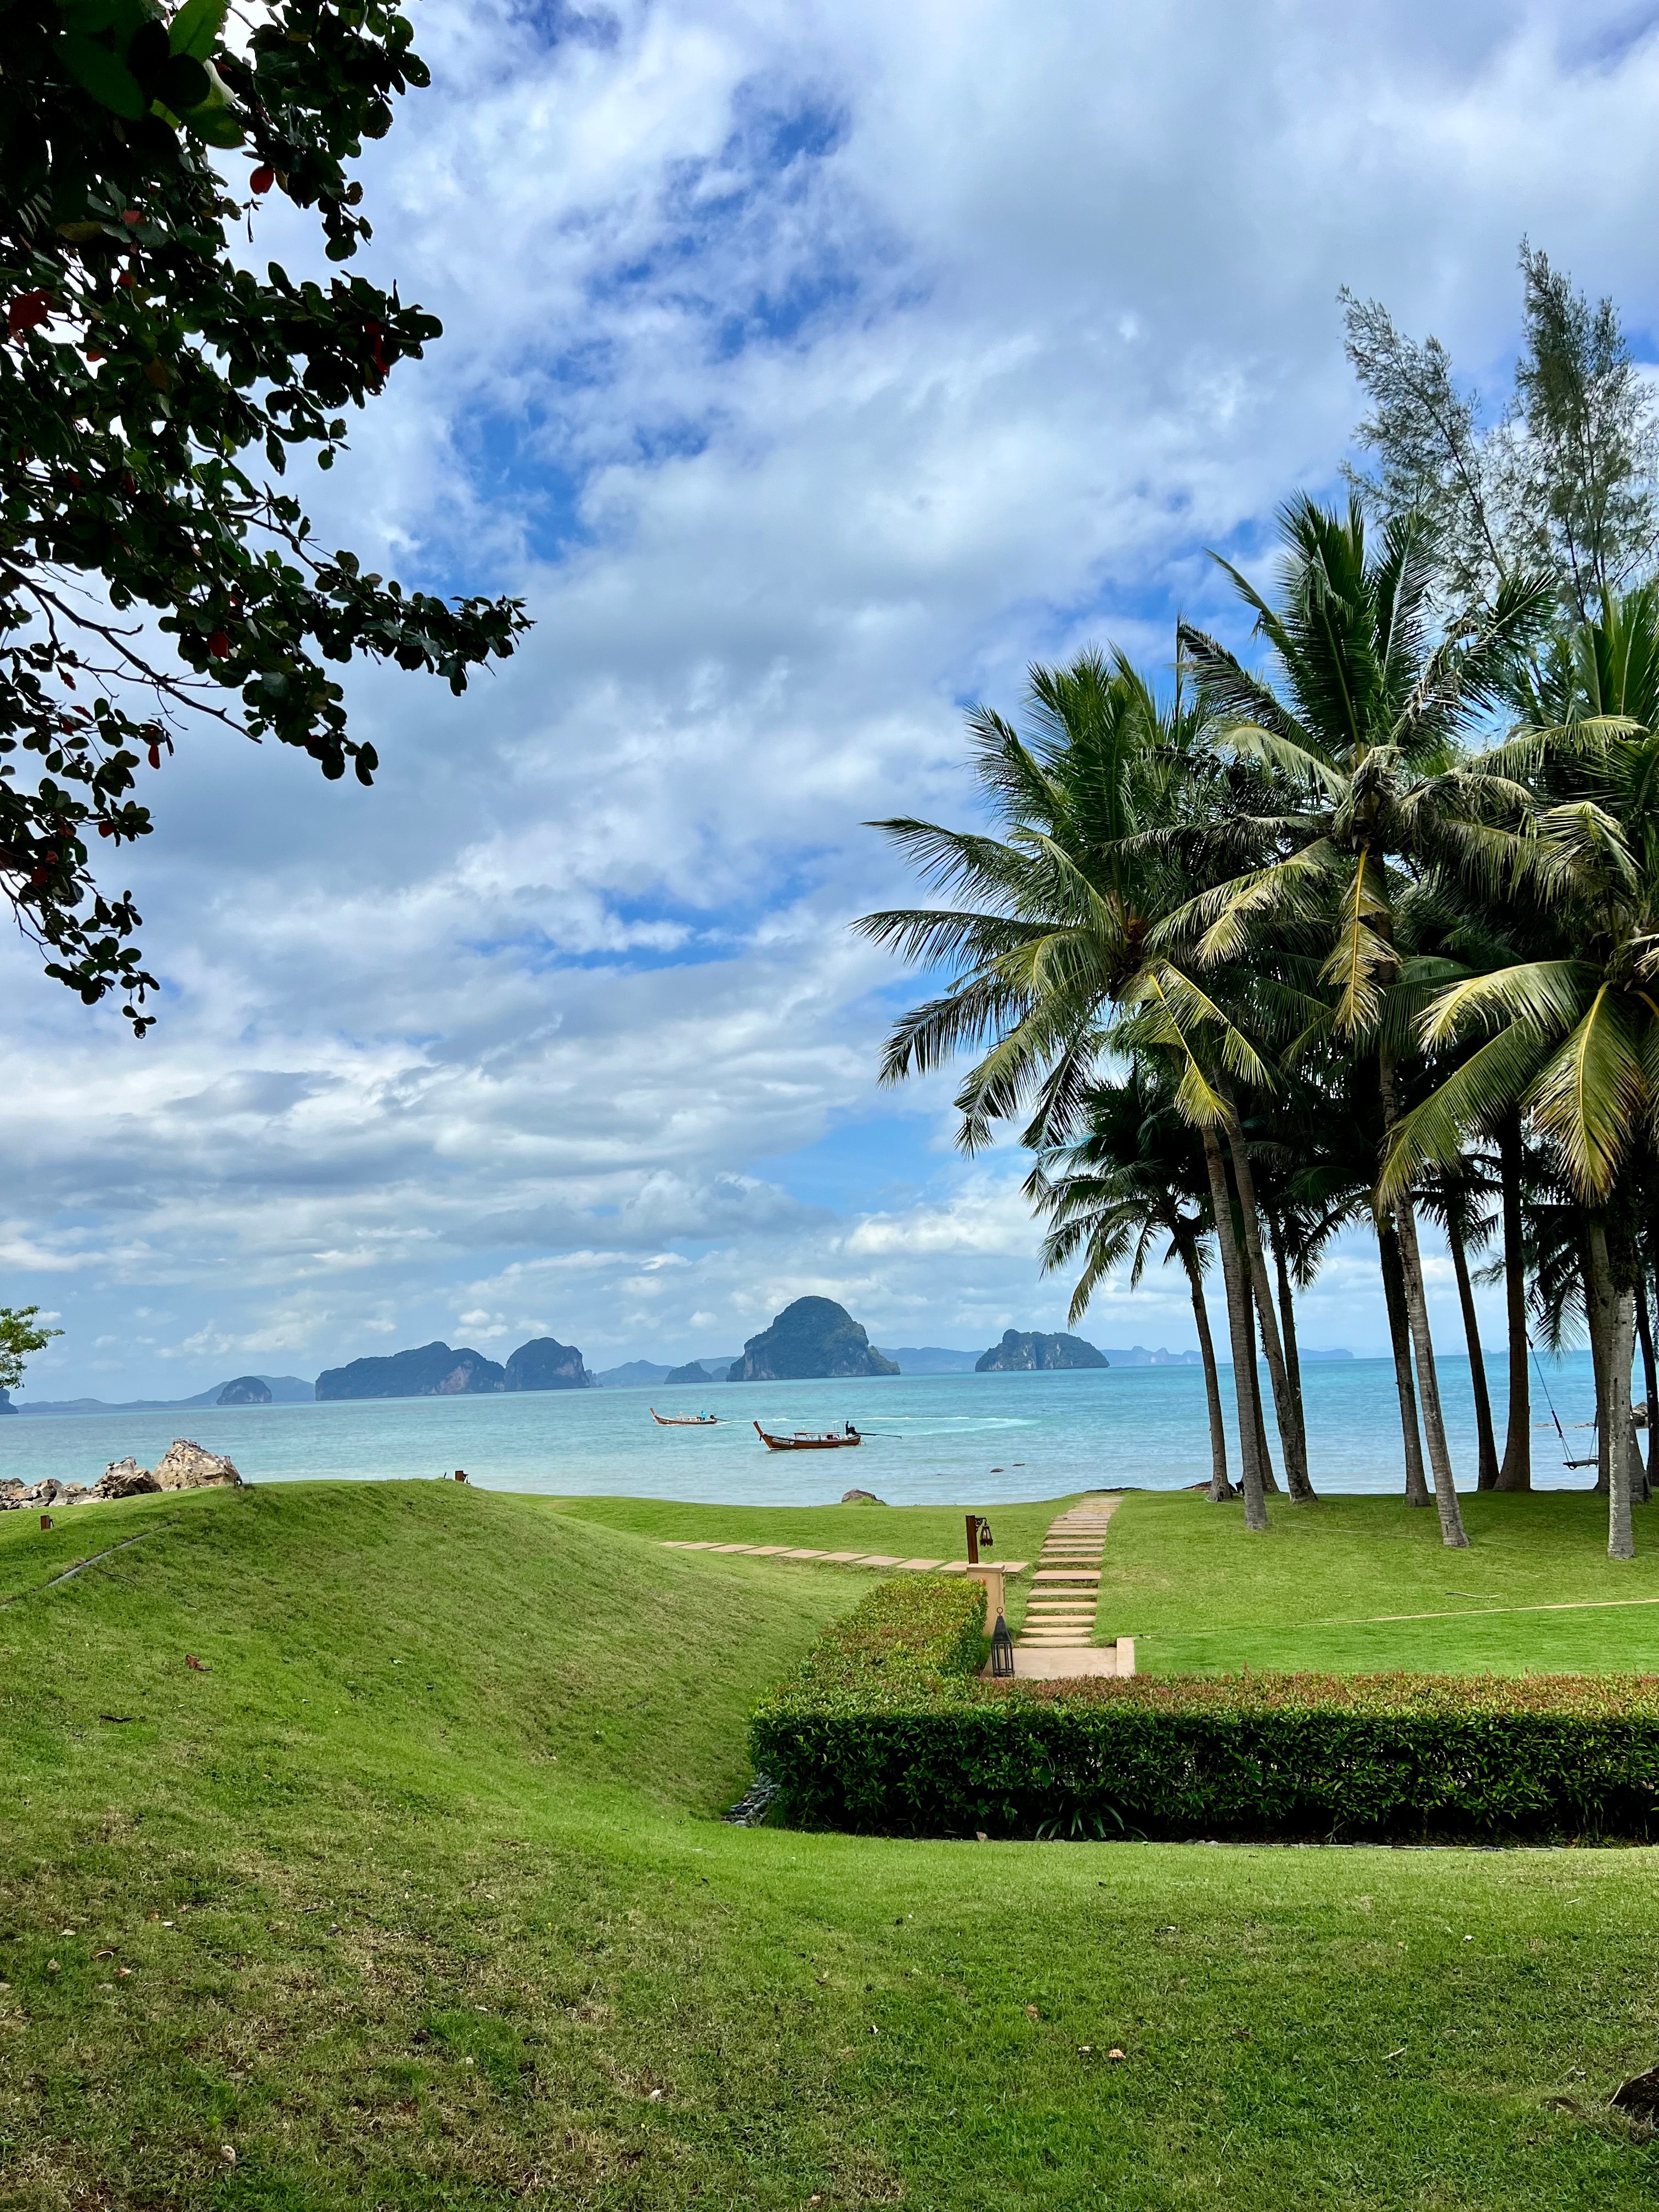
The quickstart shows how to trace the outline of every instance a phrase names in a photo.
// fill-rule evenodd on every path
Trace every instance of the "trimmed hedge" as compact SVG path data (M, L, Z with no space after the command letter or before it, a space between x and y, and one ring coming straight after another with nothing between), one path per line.
M1150 1838L1452 1840L1648 1839L1659 1832L1659 1677L1237 1676L1216 1679L995 1684L976 1678L985 1646L980 1585L884 1583L821 1641L795 1678L763 1704L750 1723L755 1765L781 1785L783 1817L799 1825L907 1835L1138 1835Z

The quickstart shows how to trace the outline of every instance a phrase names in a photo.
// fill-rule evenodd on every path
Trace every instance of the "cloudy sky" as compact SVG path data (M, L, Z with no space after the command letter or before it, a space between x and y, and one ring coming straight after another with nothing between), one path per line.
M1027 663L1108 639L1164 666L1177 607L1242 639L1204 549L1260 561L1274 505L1292 488L1332 486L1357 412L1334 295L1344 282L1444 339L1473 380L1501 388L1519 332L1516 248L1523 233L1622 308L1638 353L1653 357L1659 241L1659 8L1599 0L1534 6L1233 0L676 0L575 9L429 0L410 10L434 77L366 166L376 269L442 316L447 335L356 426L351 459L308 494L324 534L412 582L522 592L538 626L519 658L459 701L420 679L370 672L353 696L386 765L374 791L323 785L309 762L202 733L155 783L159 832L129 864L165 994L158 1029L135 1045L113 1013L88 1014L6 945L1 1302L39 1301L67 1334L33 1369L33 1394L179 1395L246 1369L297 1372L440 1336L501 1356L531 1334L577 1342L592 1364L732 1349L803 1291L841 1297L882 1343L984 1346L1006 1326L1061 1326L1064 1290L1038 1278L1012 1146L969 1164L951 1151L947 1085L883 1092L873 1071L904 978L847 933L848 918L905 891L867 817L965 813L961 714L975 698L1016 708ZM1384 1334L1366 1250L1356 1245L1309 1301L1308 1340L1376 1349ZM1084 1332L1104 1345L1193 1341L1186 1299L1172 1279L1099 1300ZM273 202L257 242L295 270L313 258L302 227Z

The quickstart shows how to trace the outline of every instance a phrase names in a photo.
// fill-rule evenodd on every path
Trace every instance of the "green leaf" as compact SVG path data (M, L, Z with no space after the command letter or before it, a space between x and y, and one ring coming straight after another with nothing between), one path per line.
M91 38L112 27L120 12L120 0L58 0L59 9L64 19L65 28L71 34Z
M181 115L211 103L213 85L202 62L190 56L175 54L170 57L157 79L153 81L155 98Z
M125 64L108 48L71 33L65 35L63 49L65 65L82 87L101 105L129 120L137 121L145 114L147 102L137 80Z
M227 149L240 146L245 140L245 128L226 107L211 103L187 112L180 118L185 126L209 144Z
M228 0L187 0L171 23L169 42L172 53L206 63L220 40L228 10Z

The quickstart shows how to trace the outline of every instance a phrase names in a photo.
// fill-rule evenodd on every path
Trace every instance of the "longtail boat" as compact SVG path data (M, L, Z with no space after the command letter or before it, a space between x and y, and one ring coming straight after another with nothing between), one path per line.
M848 1423L843 1431L817 1432L798 1431L787 1436L766 1432L756 1420L756 1431L768 1449L776 1451L836 1449L860 1446L863 1440L860 1432Z
M717 1425L720 1418L711 1414L694 1416L661 1416L653 1407L649 1409L653 1420L659 1425Z

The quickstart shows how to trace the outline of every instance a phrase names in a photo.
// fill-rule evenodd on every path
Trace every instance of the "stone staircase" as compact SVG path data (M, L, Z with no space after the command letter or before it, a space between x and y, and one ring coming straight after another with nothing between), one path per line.
M1120 1493L1087 1498L1051 1523L1032 1577L1031 1591L1015 1651L1079 1650L1090 1645L1095 1630L1106 1530L1121 1499Z

